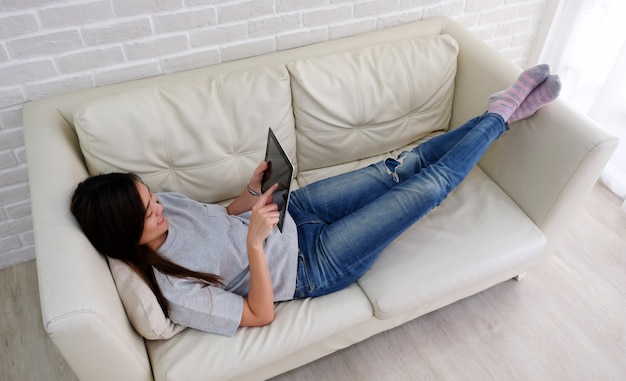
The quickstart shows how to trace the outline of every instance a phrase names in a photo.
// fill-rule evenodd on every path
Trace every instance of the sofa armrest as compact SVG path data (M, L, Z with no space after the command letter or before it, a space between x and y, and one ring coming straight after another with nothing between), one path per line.
M23 117L34 228L37 269L44 328L78 378L82 380L152 380L152 375L144 341L133 329L126 316L105 259L95 251L80 230L69 210L69 200L75 184L87 176L75 134L65 118L51 105L44 100L24 105Z
M480 163L481 168L513 199L548 237L548 246L552 246L563 232L590 192L618 143L616 138L588 118L580 114L562 101L557 101L539 112L531 118L512 125L506 136L495 144Z
M548 237L548 248L555 243L574 213L578 210L596 182L603 168L618 144L618 140L600 126L567 105L563 100L559 99L538 112L533 117L511 125L511 129L496 142L478 165L507 193ZM459 43L459 52L455 94L451 124L451 128L457 127L467 120L486 111L490 95L511 85L521 72L519 68L451 19L442 29L442 33L451 34Z

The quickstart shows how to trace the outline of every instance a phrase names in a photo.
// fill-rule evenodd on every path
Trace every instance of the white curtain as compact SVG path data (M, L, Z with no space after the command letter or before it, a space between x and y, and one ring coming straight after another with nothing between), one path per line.
M539 61L550 63L554 71L560 74L563 82L562 97L620 138L620 144L602 174L601 179L618 196L626 199L626 0L561 0L556 9L553 21L547 36ZM622 209L626 212L626 201L622 204Z

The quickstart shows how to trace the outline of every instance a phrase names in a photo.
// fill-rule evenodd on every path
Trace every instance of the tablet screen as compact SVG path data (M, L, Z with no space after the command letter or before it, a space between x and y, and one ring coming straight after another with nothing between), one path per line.
M283 149L271 128L268 133L267 145L265 157L265 161L268 162L268 169L265 171L262 182L262 192L265 193L273 184L279 184L278 188L273 194L273 202L277 204L279 209L280 215L278 226L279 230L282 232L283 223L289 200L289 194L291 182L293 174L293 165Z

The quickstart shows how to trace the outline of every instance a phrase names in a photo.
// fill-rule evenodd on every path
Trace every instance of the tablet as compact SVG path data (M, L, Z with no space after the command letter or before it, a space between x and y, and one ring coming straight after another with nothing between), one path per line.
M273 194L273 202L277 204L280 214L278 225L277 225L281 233L289 201L290 187L293 175L294 167L291 161L285 152L271 128L268 130L268 136L265 156L265 160L268 164L268 167L264 174L262 181L262 193L265 193L273 184L280 184Z

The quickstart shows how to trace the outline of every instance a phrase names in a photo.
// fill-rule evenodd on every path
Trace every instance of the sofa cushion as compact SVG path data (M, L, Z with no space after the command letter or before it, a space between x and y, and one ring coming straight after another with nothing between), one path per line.
M294 61L287 65L292 81L293 103L297 137L297 158L300 170L310 170L350 162L372 156L403 146L433 131L447 129L450 119L457 63L458 44L451 36L439 35L434 37L411 39L363 48L341 53Z
M284 65L274 65L236 72L232 72L143 87L90 100L79 106L74 113L74 120L82 151L91 174L116 171L137 173L155 191L179 191L199 201L218 202L238 195L245 186L254 169L263 158L268 127L272 127L291 157L295 159L295 140L291 102L290 78Z
M118 293L123 304L127 315L131 323L137 332L143 337L150 340L155 340L168 339L179 333L186 328L176 324L166 317L159 304L156 297L145 282L128 266L122 261L107 257L110 269L115 282Z
M284 362L286 357L304 351L309 353L304 357L317 353L315 345L356 326L372 319L372 306L359 287L355 284L338 292L321 297L301 300L294 300L277 304L275 318L271 325L263 327L239 328L232 338L189 329L166 341L150 341L147 345L155 380L203 381L235 379L246 374L249 379L265 379L262 375L254 373L257 369L272 363ZM338 340L334 349L339 349L348 344L343 340ZM326 354L328 343L320 353ZM252 378L248 374L255 374Z
M468 295L467 290L479 291L518 274L526 268L543 260L546 238L528 216L477 166L458 188L439 206L405 232L387 248L370 269L358 282L372 303L377 318L386 319L410 311L416 314L423 314L443 305L448 304Z

